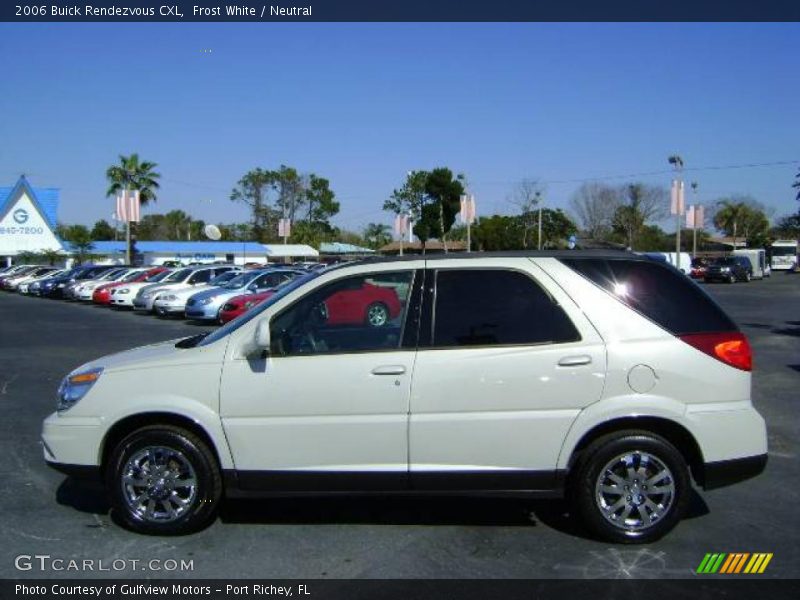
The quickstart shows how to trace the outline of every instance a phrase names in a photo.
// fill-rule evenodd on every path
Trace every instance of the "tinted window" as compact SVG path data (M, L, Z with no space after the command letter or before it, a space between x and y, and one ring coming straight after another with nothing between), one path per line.
M201 283L205 283L210 281L213 271L209 269L196 272L191 277L188 282L194 284Z
M433 345L437 347L502 345L572 342L580 339L579 333L557 302L529 276L515 271L470 269L466 270L440 270L436 276L436 296L433 321Z
M398 349L401 341L408 296L414 271L403 271L356 276L337 280L305 296L271 320L270 327L273 356L287 356L372 351Z
M735 331L736 326L710 297L688 278L673 268L650 262L619 259L561 259L562 262L607 291L621 301L675 335L702 332Z

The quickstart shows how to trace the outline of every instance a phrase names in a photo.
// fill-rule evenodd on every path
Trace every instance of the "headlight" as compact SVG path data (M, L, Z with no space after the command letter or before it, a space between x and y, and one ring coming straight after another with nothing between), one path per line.
M177 300L177 296L173 295L166 295L158 297L158 300L171 302Z
M129 288L122 288L124 289L119 289L112 292L113 293L119 294L121 295L123 294L127 294L131 291L130 290Z
M66 284L64 283L59 283L57 287L60 288L64 288Z
M103 371L102 367L96 368L71 374L64 378L61 383L58 390L58 398L57 411L64 411L70 408L86 395L86 394L99 378Z
M721 271L726 272L730 271L730 268L728 267L723 267L722 266Z
M142 299L147 299L151 298L154 294L156 292L146 292L140 295Z
M208 297L210 298L205 298L198 301L198 304L202 305L206 305L211 303L216 299L213 297Z

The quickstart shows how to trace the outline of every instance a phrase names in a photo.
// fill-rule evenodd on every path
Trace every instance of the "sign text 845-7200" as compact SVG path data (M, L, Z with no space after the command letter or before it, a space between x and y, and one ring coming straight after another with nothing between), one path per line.
M40 235L44 233L44 227L15 227L17 226L6 227L0 226L0 235Z

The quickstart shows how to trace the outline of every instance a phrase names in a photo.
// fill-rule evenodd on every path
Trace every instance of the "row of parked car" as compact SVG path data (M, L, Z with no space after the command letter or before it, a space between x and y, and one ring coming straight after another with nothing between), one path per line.
M304 274L323 265L241 267L225 264L215 264L170 268L162 266L140 267L112 265L82 265L71 269L34 265L21 265L0 270L0 288L33 296L95 303L115 308L154 313L160 316L178 316L200 321L224 323L235 318L271 296L283 285Z

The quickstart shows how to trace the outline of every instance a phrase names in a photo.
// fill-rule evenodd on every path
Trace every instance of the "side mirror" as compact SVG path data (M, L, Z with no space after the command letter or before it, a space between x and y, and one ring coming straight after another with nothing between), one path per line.
M255 284L251 284L247 289L249 292L253 293L257 292L258 288L259 287Z
M270 325L268 320L262 319L257 325L254 337L255 346L258 350L265 351L269 351L271 342L270 337Z

